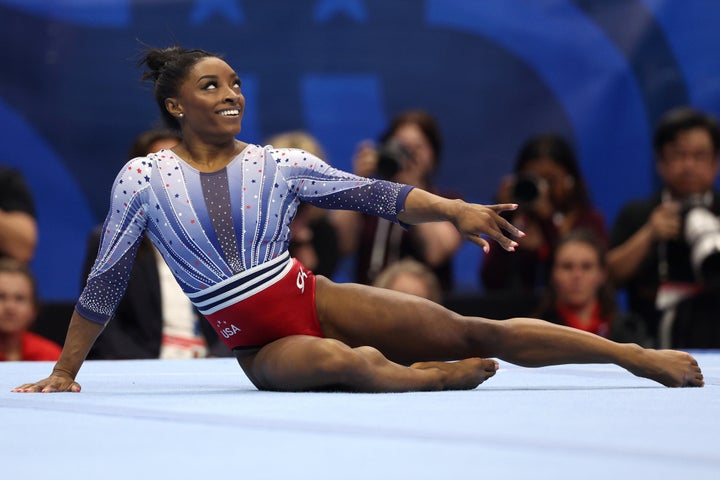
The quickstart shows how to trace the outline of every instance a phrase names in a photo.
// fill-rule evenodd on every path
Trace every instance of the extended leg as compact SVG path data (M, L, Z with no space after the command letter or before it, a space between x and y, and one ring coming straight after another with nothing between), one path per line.
M290 336L268 344L255 353L238 353L238 360L248 376L259 389L281 391L312 391L335 390L365 392L393 392L433 390L472 389L494 374L497 369L497 362L475 358L453 363L431 362L408 367L389 361L377 350L371 347L352 348L336 340L305 336Z
M633 344L619 344L589 333L539 320L523 318L498 321L474 317L464 317L426 300L386 290L354 284L337 284L318 276L316 303L323 333L328 337L337 339L351 346L372 345L393 361L408 363L426 360L448 360L472 357L496 357L519 365L532 367L574 363L613 363L623 367L636 375L652 379L668 386L701 386L703 382L702 374L694 358L687 353L667 350L661 351L645 349Z
M531 367L572 363L613 363L622 367L636 375L654 380L666 386L700 386L704 384L702 372L694 358L683 351L646 349L634 344L620 344L590 333L540 320L527 318L515 318L497 322L500 333L495 337L495 356L519 365Z

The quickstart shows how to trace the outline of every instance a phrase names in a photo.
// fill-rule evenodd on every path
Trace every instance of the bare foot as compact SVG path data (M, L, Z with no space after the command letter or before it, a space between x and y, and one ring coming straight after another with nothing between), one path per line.
M703 374L696 360L689 353L672 350L663 350L641 349L634 355L628 370L635 375L653 380L669 387L700 387L704 386Z
M496 361L482 358L470 358L454 362L442 362L438 361L424 362L417 362L411 365L410 368L421 369L439 369L445 373L443 390L466 390L475 388L489 378L494 376L499 366Z

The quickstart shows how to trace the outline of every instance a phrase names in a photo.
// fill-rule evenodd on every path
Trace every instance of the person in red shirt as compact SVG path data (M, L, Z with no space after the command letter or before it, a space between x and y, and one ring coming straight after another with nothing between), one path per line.
M2 258L0 262L0 361L58 361L61 351L61 347L53 342L27 330L37 317L37 296L34 276L28 267L14 259Z
M617 303L615 290L608 277L605 243L590 229L577 229L561 238L552 258L549 282L539 306L534 315L551 322L590 332L619 342L648 344L648 339L642 327L642 321L639 316L621 311Z

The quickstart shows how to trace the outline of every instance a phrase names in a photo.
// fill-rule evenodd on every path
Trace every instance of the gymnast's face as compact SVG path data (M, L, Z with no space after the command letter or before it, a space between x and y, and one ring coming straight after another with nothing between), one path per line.
M606 275L597 252L593 246L587 243L578 241L569 241L558 248L552 272L552 278L557 294L558 303L574 308L581 308L595 301L598 292L605 279Z
M27 329L33 322L37 313L33 296L33 286L31 282L24 274L12 272L2 272L0 275L0 335L15 334L19 333Z
M241 130L241 121L244 113L245 99L241 92L241 82L234 70L224 61L215 57L208 57L198 61L190 71L180 88L178 98L168 98L165 103L168 111L179 119L182 127L183 136L197 136L211 142L215 140L222 141L229 136L235 137Z

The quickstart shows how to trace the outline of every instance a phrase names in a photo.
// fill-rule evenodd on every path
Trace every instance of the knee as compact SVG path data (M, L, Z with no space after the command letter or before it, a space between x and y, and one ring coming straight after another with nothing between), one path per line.
M475 317L469 320L468 328L465 329L465 340L471 346L479 345L496 346L503 344L509 337L513 335L513 319L500 320L480 318Z

